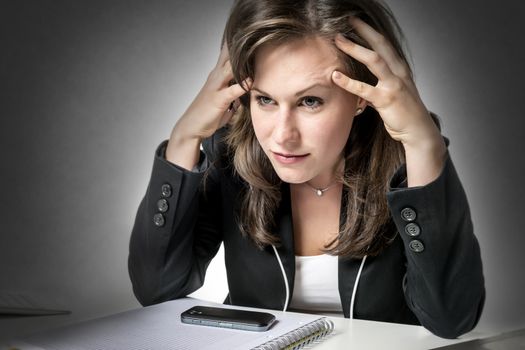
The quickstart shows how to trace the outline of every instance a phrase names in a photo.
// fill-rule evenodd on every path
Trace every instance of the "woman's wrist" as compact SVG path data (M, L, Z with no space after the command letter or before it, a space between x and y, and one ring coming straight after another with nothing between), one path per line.
M403 143L405 152L407 175L407 187L424 186L434 181L440 175L445 163L447 151L446 145L443 138L439 132L429 137L421 138L417 141L409 143Z
M201 139L184 132L178 124L177 124L172 131L166 150L166 160L190 171L198 163L200 156L200 149Z

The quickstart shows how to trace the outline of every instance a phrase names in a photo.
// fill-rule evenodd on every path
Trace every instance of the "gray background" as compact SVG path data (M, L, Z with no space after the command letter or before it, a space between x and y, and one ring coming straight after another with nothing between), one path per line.
M196 2L184 1L1 1L0 16L0 117L0 290L21 291L40 297L50 305L61 305L73 310L73 315L35 318L0 317L0 338L77 320L99 316L139 306L132 294L127 272L127 247L136 209L147 185L155 147L168 136L173 125L197 93L217 58L220 38L231 1ZM475 230L482 247L488 300L478 330L508 330L525 326L523 235L524 189L519 180L524 167L522 152L524 123L522 108L525 53L521 46L523 30L519 23L525 14L525 2L507 0L488 7L479 1L391 0L390 4L406 34L414 61L418 87L427 106L441 116L444 134L451 139L450 151L469 198Z

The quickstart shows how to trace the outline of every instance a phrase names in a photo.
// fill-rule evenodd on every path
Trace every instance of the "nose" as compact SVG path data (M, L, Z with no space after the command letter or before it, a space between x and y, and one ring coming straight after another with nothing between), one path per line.
M296 121L294 117L289 108L283 107L279 110L277 117L274 127L272 135L274 142L285 149L295 144L297 144L300 138L300 134L296 124Z

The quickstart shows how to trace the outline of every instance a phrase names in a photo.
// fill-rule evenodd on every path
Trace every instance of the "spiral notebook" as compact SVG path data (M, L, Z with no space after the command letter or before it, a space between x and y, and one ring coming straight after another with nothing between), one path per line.
M278 319L268 331L258 332L185 324L180 321L180 313L196 305L228 307L247 310L252 308L236 307L213 303L191 298L183 298L98 319L88 321L29 336L23 339L13 341L10 345L14 348L29 350L52 349L56 350L85 349L111 349L115 350L162 349L192 350L223 349L233 350L264 349L299 349L320 342L333 332L333 323L327 318L314 315L275 311L270 311Z

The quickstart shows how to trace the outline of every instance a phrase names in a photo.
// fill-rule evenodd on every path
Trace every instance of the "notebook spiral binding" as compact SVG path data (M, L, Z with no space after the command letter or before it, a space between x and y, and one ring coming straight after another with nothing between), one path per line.
M315 321L311 322L285 334L260 345L252 350L293 350L302 349L307 346L315 344L321 341L333 331L334 325L332 321L326 318L322 318Z

